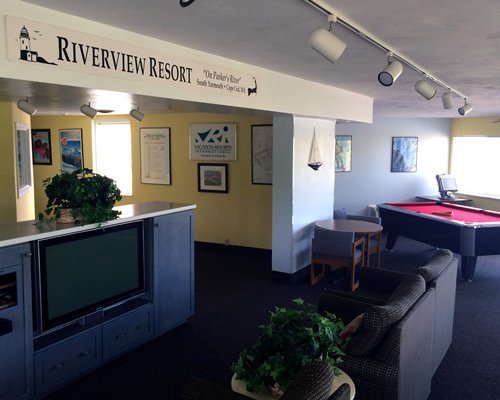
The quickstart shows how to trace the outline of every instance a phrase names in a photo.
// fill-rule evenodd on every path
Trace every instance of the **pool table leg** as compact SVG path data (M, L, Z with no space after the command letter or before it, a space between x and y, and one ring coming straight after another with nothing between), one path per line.
M474 276L477 259L477 256L461 256L461 271L463 279L466 280L471 281Z
M398 235L393 233L389 233L387 234L386 243L386 249L391 250L392 250L395 244L398 237Z

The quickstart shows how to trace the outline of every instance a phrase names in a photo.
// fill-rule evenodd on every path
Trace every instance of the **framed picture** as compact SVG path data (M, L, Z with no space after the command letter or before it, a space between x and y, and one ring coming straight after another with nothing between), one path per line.
M198 163L198 192L211 192L228 193L228 164L208 164Z
M141 179L141 183L171 185L171 169L170 146L170 128L140 128Z
M251 141L252 163L252 184L265 184L269 185L272 184L273 160L273 125L252 125L251 130Z
M15 122L16 136L17 168L17 193L19 198L31 191L33 189L32 166L32 161L30 145L30 129L28 125Z
M201 160L210 161L214 160L221 161L236 161L236 124L232 123L194 123L190 125L189 142L190 140L189 157L190 160Z
M82 129L61 129L59 130L61 153L61 170L63 171L72 172L76 170L83 169L84 166L83 161L83 152Z
M32 140L32 146L33 164L38 165L52 165L51 138L50 133L50 129L33 129L31 134Z
M352 160L352 136L348 135L335 135L335 172L351 172Z
M392 149L391 172L417 172L417 161L418 139L417 137L392 137Z

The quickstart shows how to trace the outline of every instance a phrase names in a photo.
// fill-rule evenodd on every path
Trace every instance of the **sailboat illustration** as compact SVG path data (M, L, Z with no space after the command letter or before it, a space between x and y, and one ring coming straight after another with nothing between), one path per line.
M322 164L321 157L316 139L315 129L314 128L313 139L311 145L310 153L309 157L308 166L312 168L314 170L318 170Z

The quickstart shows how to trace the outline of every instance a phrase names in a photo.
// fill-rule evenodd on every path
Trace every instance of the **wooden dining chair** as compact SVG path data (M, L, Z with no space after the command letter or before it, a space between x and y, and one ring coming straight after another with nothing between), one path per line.
M365 259L365 238L363 237L356 239L354 232L342 232L314 227L314 237L312 241L311 278L311 284L314 285L320 280L325 277L327 265L332 270L340 268L346 268L350 269L351 278L350 281L351 291L353 291L359 286L359 282L356 276L356 265L364 265ZM316 273L316 266L319 266L320 273Z
M366 266L370 266L370 256L376 253L377 257L377 262L376 266L380 268L381 262L381 249L382 231L371 233L365 235L366 239L365 253L366 255ZM381 226L381 218L372 216L358 215L347 214L346 219L365 221L375 223Z

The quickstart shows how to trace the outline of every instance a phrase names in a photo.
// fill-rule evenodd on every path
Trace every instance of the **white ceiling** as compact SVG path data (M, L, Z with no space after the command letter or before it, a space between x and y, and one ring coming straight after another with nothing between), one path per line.
M318 27L328 27L326 16L302 0L196 0L188 7L181 7L178 0L85 0L22 0L24 1L182 45L306 79L342 88L375 98L375 116L394 117L458 117L457 109L464 100L455 96L455 107L449 111L442 108L440 96L443 90L440 86L434 99L427 101L414 91L414 84L421 76L408 67L392 87L382 87L376 77L387 61L386 54L338 24L333 25L333 32L347 43L347 48L336 64L331 64L308 46L309 34ZM326 0L341 16L353 22L467 97L474 108L469 117L486 116L497 118L500 114L500 5L499 0L477 0L473 2L461 0ZM12 81L0 81L0 100L15 100L30 93L41 114L53 112L55 108L72 114L84 102L104 99L111 93ZM141 111L154 112L166 109L176 111L220 111L228 109L162 99L140 97ZM120 99L127 105L138 104L136 96L125 96Z

